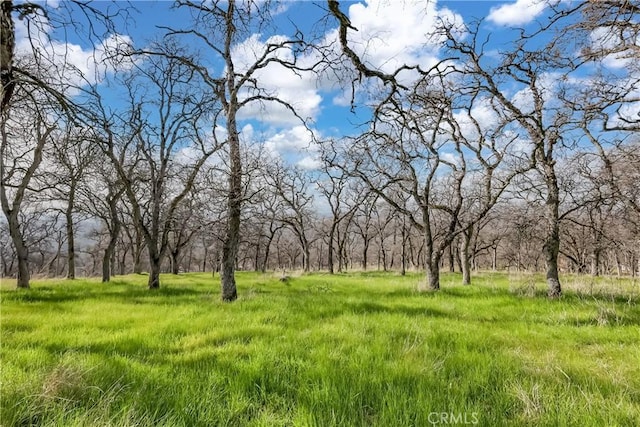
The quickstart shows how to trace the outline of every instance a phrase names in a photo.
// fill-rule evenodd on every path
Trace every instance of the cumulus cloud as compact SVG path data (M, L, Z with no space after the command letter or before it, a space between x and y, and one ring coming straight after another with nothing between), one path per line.
M462 17L446 8L438 6L437 1L411 0L369 0L363 3L351 3L346 11L352 24L357 30L348 32L350 46L368 66L390 73L405 65L429 68L438 62L443 40L437 30L442 24L453 25L460 29L464 26ZM340 61L344 62L336 28L325 33L322 45L331 46L332 52L324 52L332 66L319 76L315 73L295 73L275 61L254 73L260 89L248 89L242 94L244 98L261 94L276 97L292 106L304 120L309 119L313 122L321 112L322 92L343 89L342 85L351 80L348 75L352 71L348 62L340 66ZM255 119L267 124L279 126L294 126L300 122L289 109L275 101L250 103L239 112L239 119ZM255 33L234 47L233 54L236 71L243 72L249 69L263 54L267 45L284 41L284 36L279 35L265 38ZM294 52L287 46L268 53L271 57L291 62L294 58ZM347 90L336 95L333 91L332 100L335 105L345 106L350 104L350 96ZM297 58L299 64L310 65L321 59L315 52ZM398 76L401 81L408 82L417 76L415 72L407 71Z
M319 168L321 164L319 149L313 139L313 133L317 131L307 129L303 126L299 125L274 133L266 139L264 146L267 152L275 158L280 158L291 164L294 164L306 170L313 170Z
M436 31L444 24L461 28L463 18L446 8L439 8L436 1L408 0L403 2L384 0L368 0L366 4L355 3L350 6L348 12L351 23L358 31L349 31L349 41L353 49L367 65L389 73L393 72L403 65L419 65L424 68L432 67L438 60L438 53L444 39Z
M303 120L314 120L318 114L322 99L316 86L316 77L314 73L295 72L278 62L274 61L267 66L257 70L252 74L258 83L258 88L247 88L241 95L241 100L253 96L259 95L276 98L283 102L273 101L258 101L247 104L239 113L239 119L256 119L263 122L276 125L294 125L301 122L284 103L288 104ZM263 41L260 34L254 34L243 42L235 46L232 53L236 72L244 73L263 57L269 45L274 45L285 42L285 37L280 35L273 36ZM273 50L267 57L291 63L295 60L293 51L287 46Z
M312 133L308 129L301 125L300 125L275 133L265 141L265 148L272 153L277 153L281 155L288 154L297 154L317 151L317 147L314 145Z
M479 99L469 113L466 110L455 113L454 117L459 126L462 133L466 138L472 140L478 138L478 129L474 121L475 120L480 128L480 132L489 132L497 126L499 122L499 116L491 105L490 100L488 99Z
M561 73L549 72L540 74L537 78L537 88L543 101L548 105L557 100L557 93L561 77ZM529 114L533 112L535 107L535 97L532 91L529 87L523 87L512 96L511 100L515 106L519 108L524 114Z
M625 69L631 66L635 60L633 52L640 44L640 36L630 33L622 33L615 28L607 27L600 27L590 33L590 50L594 52L608 53L603 60L603 64L609 68L618 69Z
M305 170L315 170L319 169L322 165L322 161L316 156L305 156L296 163L296 165Z
M15 22L16 38L16 58L31 58L37 53L42 72L48 74L42 77L49 79L50 83L57 86L69 95L73 95L78 92L80 87L90 84L100 83L108 74L120 69L130 69L133 65L132 60L126 55L133 43L132 39L127 35L115 34L108 35L105 39L98 42L93 46L84 47L78 44L57 40L51 36L52 29L45 17L35 16L31 25L27 27L26 20L19 20Z
M541 15L548 5L550 0L518 0L514 3L507 3L496 7L492 7L487 18L489 21L502 26L515 26L528 24Z

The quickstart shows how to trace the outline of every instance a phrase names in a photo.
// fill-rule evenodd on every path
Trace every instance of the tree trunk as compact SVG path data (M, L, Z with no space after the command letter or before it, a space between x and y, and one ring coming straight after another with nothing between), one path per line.
M102 282L109 282L111 274L114 274L115 268L115 250L121 228L121 222L118 216L117 205L118 198L114 197L108 201L110 212L110 219L111 223L110 230L109 242L104 252L102 272Z
M303 271L307 274L310 270L310 246L303 229L296 231L298 238L302 251L302 263ZM294 266L292 264L291 268ZM292 262L296 260L294 259Z
M221 280L221 301L230 302L237 300L237 291L235 277L235 267L238 250L240 235L241 207L242 195L242 173L239 138L236 122L235 111L235 100L231 99L227 112L229 143L230 166L229 183L227 231L223 246L222 257Z
M428 284L428 290L435 291L440 289L439 276L440 273L439 268L439 260L430 260L432 259L426 261L426 276Z
M6 77L5 73L11 71L11 64L1 64L2 77L0 76L3 92L2 107L0 111L2 142L1 140L0 165L0 204L7 220L10 235L15 249L18 262L17 288L29 288L30 275L29 270L29 254L20 229L18 216L25 192L33 175L42 161L44 145L49 135L56 128L50 127L40 136L34 151L32 162L18 186L12 204L9 203L4 183L5 175L4 150L9 144L5 126L6 122L5 113L5 101L8 103L13 84L13 81L5 82ZM11 16L12 1L5 1L0 3L0 30L8 28L13 32L13 22ZM13 33L7 34L3 33L0 37L0 59L6 59L4 55L13 55ZM9 84L11 88L7 88L4 84ZM4 45L11 42L10 46Z
M617 276L620 277L621 277L622 273L622 267L619 253L616 249L616 251L614 251L614 257L615 259Z
M144 250L145 244L143 235L141 230L138 224L134 222L134 226L135 236L131 236L128 232L132 248L133 268L133 274L142 274L142 254Z
M329 274L334 274L334 250L333 245L335 234L335 230L336 224L334 219L334 221L329 232L328 253L327 251L328 257L327 259Z
M110 281L110 277L114 272L115 254L115 250L118 237L120 229L120 223L117 219L115 222L112 217L112 225L109 242L104 252L102 270L102 282L105 283Z
M304 256L303 262L304 266L304 272L306 273L310 272L310 258L311 260L310 251L310 245L306 241L303 254Z
M462 281L463 285L471 285L471 258L469 250L473 232L473 226L471 226L461 234L463 238L460 250L461 250L460 256L462 265L462 269L463 279Z
M448 248L448 256L449 272L453 273L455 272L455 268L454 249L454 244L452 243Z
M111 255L109 247L104 251L102 267L102 282L104 283L109 282L111 273Z
M382 266L383 271L387 272L387 254L385 248L381 246L381 250Z
M141 274L142 272L142 266L141 262L143 247L142 243L138 242L137 241L135 249L133 254L134 258L134 262L133 271L135 274Z
M69 198L66 211L65 210L66 224L67 246L67 279L75 279L75 243L74 234L73 213L75 194L75 181L73 177L71 180L71 186L69 194Z
M594 276L598 276L600 275L601 267L601 249L597 247L597 248L594 249L593 254L592 275Z
M404 276L406 275L406 245L407 231L404 224L403 224L401 232L401 242L402 240L401 247L401 275Z
M362 267L363 271L367 271L368 258L369 240L365 238L363 245L362 260Z
M8 110L8 106L15 86L12 67L15 47L15 29L12 16L13 8L13 0L3 0L0 4L0 114L4 114L4 112Z
M128 250L124 250L123 252L122 250L122 255L119 259L119 273L120 275L124 275L126 274L126 270L127 264L126 262Z
M255 272L259 272L261 263L260 262L260 251L261 247L260 242L262 235L258 235L257 242L255 246L255 250L253 264L253 269Z
M150 256L149 261L150 265L149 268L148 289L152 290L159 289L160 285L160 274L161 260L159 256Z
M10 233L16 252L16 257L18 262L17 281L17 287L27 289L30 287L29 256L28 249L22 238L22 234L17 223L17 218L14 220L9 222L9 227Z
M543 251L547 266L546 278L548 286L548 296L551 298L557 298L561 296L561 285L559 280L558 263L558 259L560 244L559 221L559 191L556 174L553 168L553 164L545 164L545 174L548 193L545 205L546 209L547 235L544 242Z
M20 229L18 217L18 212L16 208L12 209L9 208L4 187L2 190L2 200L3 210L7 219L9 229L9 233L15 249L18 266L17 277L17 287L26 289L30 287L29 283L30 279L29 264L29 251L23 239L22 233Z
M493 247L492 258L492 270L495 271L497 270L497 245Z
M203 257L201 270L203 273L206 272L207 262L208 250L208 246L203 238L202 242L203 248Z
M272 231L265 246L265 252L263 262L260 271L265 274L267 268L272 242L275 236L275 232Z
M178 260L179 256L179 252L180 251L176 250L175 251L171 251L171 266L172 274L177 275L179 274L179 262Z

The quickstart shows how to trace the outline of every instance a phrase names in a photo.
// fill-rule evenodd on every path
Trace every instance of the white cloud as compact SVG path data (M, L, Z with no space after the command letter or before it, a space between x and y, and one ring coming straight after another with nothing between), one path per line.
M49 8L55 9L59 8L61 0L38 0L33 3L42 4L48 7Z
M448 9L437 6L437 1L411 0L400 1L382 0L369 0L364 3L352 3L346 11L352 24L359 31L349 31L349 44L368 66L390 73L404 65L428 68L437 63L443 39L436 31L443 23L455 24L458 28L462 28L463 18ZM322 45L331 46L333 53L325 53L332 66L319 76L315 73L294 73L276 62L256 71L254 75L259 86L260 93L275 97L290 104L303 119L314 120L321 112L320 107L322 100L321 91L345 90L337 95L333 94L333 104L345 106L350 104L350 85L352 69L342 54L338 39L338 31L334 29L326 33ZM239 111L239 119L255 119L268 124L282 126L295 126L301 122L285 106L272 101L251 103ZM263 41L261 34L255 34L234 47L233 54L236 71L243 73L264 53L267 43L276 43L284 40L284 36L273 36ZM294 58L294 53L289 47L278 49L269 55L289 61ZM310 65L321 59L315 52L297 59L300 64ZM402 82L412 81L418 74L412 71L407 71L398 76ZM246 97L257 94L257 90L246 90L241 96ZM338 65L342 61L346 66Z
M436 64L438 58L438 53L443 41L441 36L436 35L436 31L443 23L459 25L464 21L460 16L445 8L437 8L437 1L409 0L403 2L384 0L368 0L366 4L356 3L349 6L349 16L351 23L358 31L349 31L349 41L353 49L367 65L389 73L393 72L403 65L419 65L425 69Z
M622 103L620 107L610 119L608 125L611 126L617 126L628 129L636 129L640 123L640 102L636 100L640 99L640 90L635 90L627 95L627 101Z
M318 114L322 98L318 92L315 73L297 73L277 62L273 62L266 67L255 71L253 77L258 83L258 89L248 88L241 95L241 100L251 96L260 95L274 97L291 106L302 119L314 120ZM280 125L295 125L301 122L288 107L276 101L259 101L250 103L238 112L238 118L243 119L256 119L262 122ZM264 41L260 39L260 34L254 34L243 42L235 46L232 53L236 72L244 73L259 60L267 49L267 45L280 43L286 40L283 36L273 36ZM283 47L275 50L269 57L291 62L295 59L290 47Z
M514 3L510 3L491 8L490 12L487 18L490 21L498 25L507 26L515 26L528 24L541 15L549 3L549 0L518 0Z
M548 109L549 105L557 100L557 93L561 77L561 73L549 72L540 74L537 78L537 82L536 87ZM529 114L533 112L535 107L535 97L531 89L527 86L515 93L511 99L514 105L520 109L525 114Z
M16 56L29 58L34 56L34 49L39 56L42 71L47 73L50 83L58 86L70 96L79 92L78 88L90 84L100 83L108 74L120 69L130 69L133 64L131 59L121 54L132 45L132 39L128 35L111 34L93 46L84 47L77 44L51 38L52 29L44 17L38 16L31 18L36 23L27 28L25 20L18 20L15 25L16 31Z
M608 27L600 27L590 33L590 50L597 52L616 52L605 56L602 63L609 68L618 69L624 69L630 67L636 59L632 51L640 45L640 36L631 34L621 34L617 29Z
M472 121L472 117L475 120L483 133L488 132L495 128L499 122L499 117L490 103L489 99L479 99L471 109L470 114L465 110L454 114L455 119L459 125L462 133L468 140L473 140L478 138L478 130L475 123Z
M294 164L306 170L313 170L319 168L321 164L319 148L315 142L312 133L318 133L314 130L309 130L301 125L299 125L274 133L266 139L264 146L266 153L275 159L281 159L290 164Z
M276 133L267 139L265 143L265 147L269 152L281 155L287 155L313 152L317 150L317 148L314 144L311 132L303 126L299 125Z
M299 160L296 164L296 165L305 170L314 170L319 169L322 165L322 163L320 159L316 156L306 156Z

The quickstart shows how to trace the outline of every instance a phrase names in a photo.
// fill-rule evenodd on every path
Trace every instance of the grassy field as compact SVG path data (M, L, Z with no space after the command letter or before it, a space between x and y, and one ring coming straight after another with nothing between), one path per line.
M144 276L119 277L109 285L93 280L36 280L31 291L15 290L8 280L1 285L1 426L210 426L225 425L286 426L426 426L433 425L640 426L640 282L627 280L564 277L567 293L559 300L547 300L535 277L484 273L471 287L461 287L459 275L444 274L440 293L417 293L422 276L374 273L299 276L283 284L275 275L238 274L240 300L232 304L219 303L218 280L206 275L163 276L160 291L146 291Z

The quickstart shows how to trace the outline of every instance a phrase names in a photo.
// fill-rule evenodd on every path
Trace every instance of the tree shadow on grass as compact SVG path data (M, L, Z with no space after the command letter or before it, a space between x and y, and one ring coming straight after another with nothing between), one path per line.
M79 286L75 288L68 286L57 287L53 286L41 286L28 290L17 290L9 292L4 292L2 297L5 302L11 301L29 303L61 303L91 300L111 300L138 303L153 303L162 304L195 301L195 297L206 295L207 291L188 288L170 287L166 286L156 290L151 290L125 285L98 284L95 289L84 286Z
M418 316L444 318L448 318L452 317L450 313L430 307L410 306L409 305L393 303L389 305L363 301L364 302L350 303L346 304L344 312L346 313L365 314L399 314L409 316Z

